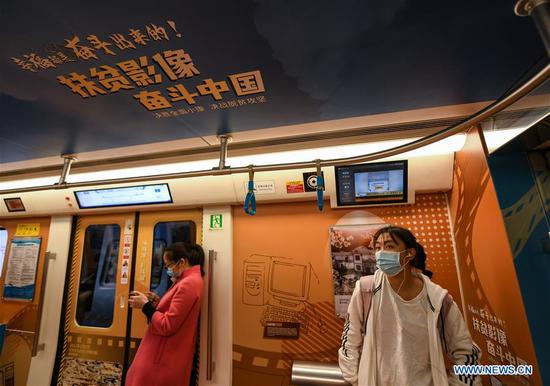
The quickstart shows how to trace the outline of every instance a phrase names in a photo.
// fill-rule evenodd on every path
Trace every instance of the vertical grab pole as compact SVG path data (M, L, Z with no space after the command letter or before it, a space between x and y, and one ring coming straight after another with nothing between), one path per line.
M208 279L207 320L207 361L206 378L208 381L212 381L213 369L214 366L212 357L213 357L212 347L213 343L212 334L212 317L213 313L212 306L212 292L213 282L214 264L215 256L216 252L213 250L209 250L208 255Z
M33 340L32 352L31 356L33 357L37 355L38 351L42 351L45 350L45 343L39 343L41 329L41 325L46 286L49 264L50 260L56 258L56 254L48 251L45 254L45 259L43 268L43 272L39 300L37 315L36 328Z
M68 177L73 162L77 160L78 159L74 156L69 154L65 155L61 155L64 161L63 168L58 182L57 185L64 185L66 182L66 178Z
M230 135L220 135L218 137L220 141L220 152L219 167L217 167L221 170L227 168L226 163L227 153L228 143L231 142L232 138Z

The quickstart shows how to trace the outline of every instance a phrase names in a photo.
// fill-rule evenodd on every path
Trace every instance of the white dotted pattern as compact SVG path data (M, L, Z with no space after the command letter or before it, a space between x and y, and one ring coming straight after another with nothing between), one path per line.
M400 206L373 208L371 211L389 223L410 229L424 247L427 255L427 269L433 271L434 275L433 280L449 290L455 299L460 299L456 265L446 198L444 192L435 194L425 194L417 195L415 204Z

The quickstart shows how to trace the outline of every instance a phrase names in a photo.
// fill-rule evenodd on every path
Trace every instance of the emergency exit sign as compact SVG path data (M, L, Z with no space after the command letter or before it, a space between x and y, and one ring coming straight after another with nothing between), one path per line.
M223 229L223 215L221 214L211 214L210 217L210 230L216 230Z

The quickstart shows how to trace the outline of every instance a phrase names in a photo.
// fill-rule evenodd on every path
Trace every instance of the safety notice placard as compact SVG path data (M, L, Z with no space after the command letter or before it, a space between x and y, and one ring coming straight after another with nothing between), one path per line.
M289 181L287 182L286 183L286 189L288 194L293 193L303 193L304 191L304 185L303 181Z
M256 195L269 194L274 194L276 193L275 182L274 180L268 180L266 181L254 181L254 191ZM244 182L244 191L247 192L248 190L248 182Z
M7 264L7 268L3 294L3 299L12 299L30 301L34 298L35 290L37 265L40 252L41 238L37 237L33 238L29 237L23 238L15 238L11 241L9 254Z
M17 226L15 236L18 237L22 237L39 236L40 232L40 224L38 223L32 223L28 224L17 224Z

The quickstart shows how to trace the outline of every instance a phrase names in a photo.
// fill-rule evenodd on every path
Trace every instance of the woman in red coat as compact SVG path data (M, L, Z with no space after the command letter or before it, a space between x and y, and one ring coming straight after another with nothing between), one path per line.
M172 278L173 284L155 307L156 300L150 301L145 294L135 291L131 295L129 301L131 308L140 308L147 317L149 325L143 338L126 377L126 386L152 386L177 385L188 386L192 368L199 315L203 290L202 269L204 262L204 252L200 246L181 243L174 243L166 249L163 258L168 275Z

